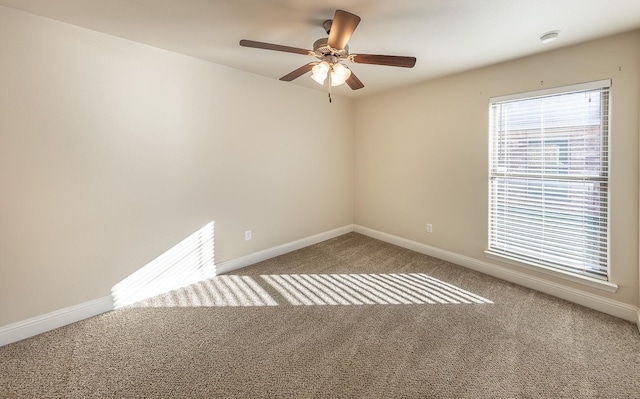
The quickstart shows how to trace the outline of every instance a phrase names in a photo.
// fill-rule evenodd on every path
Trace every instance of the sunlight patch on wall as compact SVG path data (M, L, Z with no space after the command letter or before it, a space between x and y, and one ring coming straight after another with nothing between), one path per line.
M421 273L409 273L405 274L306 274L261 275L261 277L292 305L372 305L379 304L383 305L438 304L492 304L492 301L450 284Z
M112 287L111 291L115 309L180 288L211 277L215 276L214 249L214 222L210 222L170 249Z

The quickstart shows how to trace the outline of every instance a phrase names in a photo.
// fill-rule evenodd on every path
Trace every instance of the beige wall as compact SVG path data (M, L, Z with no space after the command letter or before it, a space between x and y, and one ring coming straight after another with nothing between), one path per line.
M640 31L621 35L428 82L355 101L338 98L330 105L316 92L61 23L0 7L0 326L108 295L112 286L208 222L215 221L215 250L218 263L348 224L354 223L484 261L487 233L488 99L493 96L608 78L613 80L611 199L612 280L621 287L615 295L539 275L552 281L634 305L638 303L639 205ZM336 122L330 130L310 124L321 110ZM251 228L254 239L244 242L243 231ZM433 223L434 234L426 234L425 223Z
M612 298L631 305L638 304L638 157L640 70L640 30L629 33L431 81L360 100L356 104L355 223L370 228L497 265L512 268L585 291ZM490 97L604 79L612 78L612 103L610 197L611 280L620 286L617 293L610 293L491 261L483 255L487 245L488 169L488 105ZM426 233L426 223L433 223L433 234Z
M330 106L321 93L20 12L0 7L0 264L0 326L109 295L113 285L207 223L215 221L215 261L220 262L350 224L353 220L353 103L338 96ZM331 130L313 122L320 111L333 121ZM244 230L253 230L253 240L244 242Z

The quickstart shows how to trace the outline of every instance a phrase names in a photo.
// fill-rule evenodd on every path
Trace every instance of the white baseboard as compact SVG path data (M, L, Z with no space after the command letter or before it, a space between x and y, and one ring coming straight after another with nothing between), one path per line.
M636 307L539 278L458 254L357 225L348 225L343 227L281 245L218 264L216 268L216 275L223 274L333 238L353 231L405 248L441 259L508 281L552 295L627 320L636 322L640 331L640 309ZM15 342L91 317L113 310L113 301L111 295L0 327L0 347Z
M354 224L354 231L367 236L440 259L529 288L555 296L626 320L638 323L640 330L640 309L637 307L550 281L486 262L410 240Z
M0 346L6 345L15 342L91 317L110 311L114 309L112 295L55 311L28 319L0 327ZM222 274L299 249L348 233L353 231L353 225L349 225L294 241L228 261L216 265L216 275Z
M224 274L262 261L294 251L347 233L354 231L354 225L348 225L343 227L332 230L291 242L267 249L235 259L216 264L216 275Z
M76 305L61 309L28 319L0 327L0 346L6 345L15 342L88 318L104 313L113 309L113 304L111 295L101 298Z

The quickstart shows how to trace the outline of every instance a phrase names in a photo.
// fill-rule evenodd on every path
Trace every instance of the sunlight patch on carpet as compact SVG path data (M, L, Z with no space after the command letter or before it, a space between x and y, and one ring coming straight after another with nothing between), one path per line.
M380 304L384 305L437 304L490 304L494 302L480 296L450 284L421 273L411 273L397 274L296 274L262 275L261 277L293 305L369 305Z
M277 306L278 304L268 292L263 288L250 276L226 275L208 279L134 304L132 307L237 307L260 306Z
M242 275L226 275L213 277L131 305L133 307L240 307L289 305L300 306L355 305L427 305L450 304L464 305L475 304L493 304L491 300L422 273L393 273L389 274L278 274L262 275L258 277Z
M260 276L293 305L404 305L465 304L490 304L494 302L478 295L422 273L393 273L389 274L276 274Z

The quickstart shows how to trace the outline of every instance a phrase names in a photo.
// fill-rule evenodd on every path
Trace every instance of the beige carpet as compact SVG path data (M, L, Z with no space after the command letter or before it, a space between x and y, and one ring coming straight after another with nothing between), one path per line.
M634 324L444 262L352 233L322 243L113 312L0 348L0 398L213 398L290 397L413 398L640 398L640 337Z

